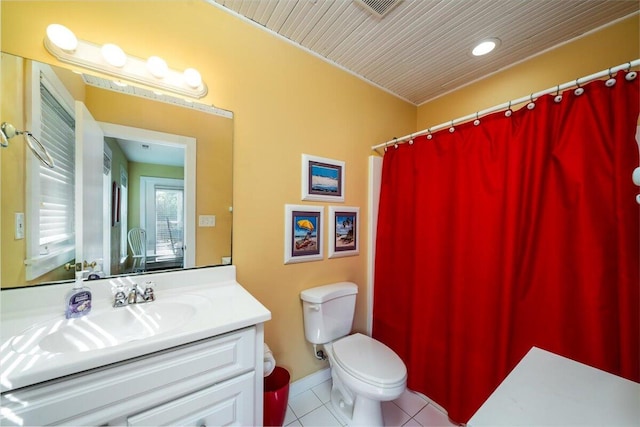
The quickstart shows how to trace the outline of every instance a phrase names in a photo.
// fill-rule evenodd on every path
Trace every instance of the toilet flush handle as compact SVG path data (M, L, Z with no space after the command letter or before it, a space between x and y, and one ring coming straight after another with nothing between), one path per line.
M310 304L309 306L308 304L308 309L314 311L320 311L320 306L317 304Z

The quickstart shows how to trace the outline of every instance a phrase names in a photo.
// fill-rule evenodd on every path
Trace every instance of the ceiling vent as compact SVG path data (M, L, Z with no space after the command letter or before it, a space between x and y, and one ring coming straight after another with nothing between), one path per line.
M398 4L403 0L355 0L355 3L361 6L368 12L374 16L378 18L383 18L387 14Z

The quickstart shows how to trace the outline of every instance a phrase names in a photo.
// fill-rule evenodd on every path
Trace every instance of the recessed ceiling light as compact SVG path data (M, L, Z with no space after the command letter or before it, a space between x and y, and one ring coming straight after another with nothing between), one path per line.
M489 53L495 49L500 44L500 40L496 38L489 38L491 39L486 39L479 43L473 48L472 53L475 56L481 56Z

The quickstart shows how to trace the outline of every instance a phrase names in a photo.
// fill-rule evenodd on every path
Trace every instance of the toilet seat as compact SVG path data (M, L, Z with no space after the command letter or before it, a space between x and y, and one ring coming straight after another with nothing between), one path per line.
M407 372L404 363L394 351L382 343L366 335L356 333L334 342L332 346L335 362L347 373L364 382L382 388L398 387L406 381Z

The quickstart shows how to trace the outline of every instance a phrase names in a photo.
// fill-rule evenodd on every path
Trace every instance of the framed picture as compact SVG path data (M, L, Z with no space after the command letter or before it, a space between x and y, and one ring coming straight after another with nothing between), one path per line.
M324 207L320 206L288 205L285 205L285 243L284 264L303 262L314 261L323 259L323 225Z
M359 207L343 207L329 206L329 258L359 255Z
M302 200L340 202L344 202L345 166L345 162L325 158L302 154Z

